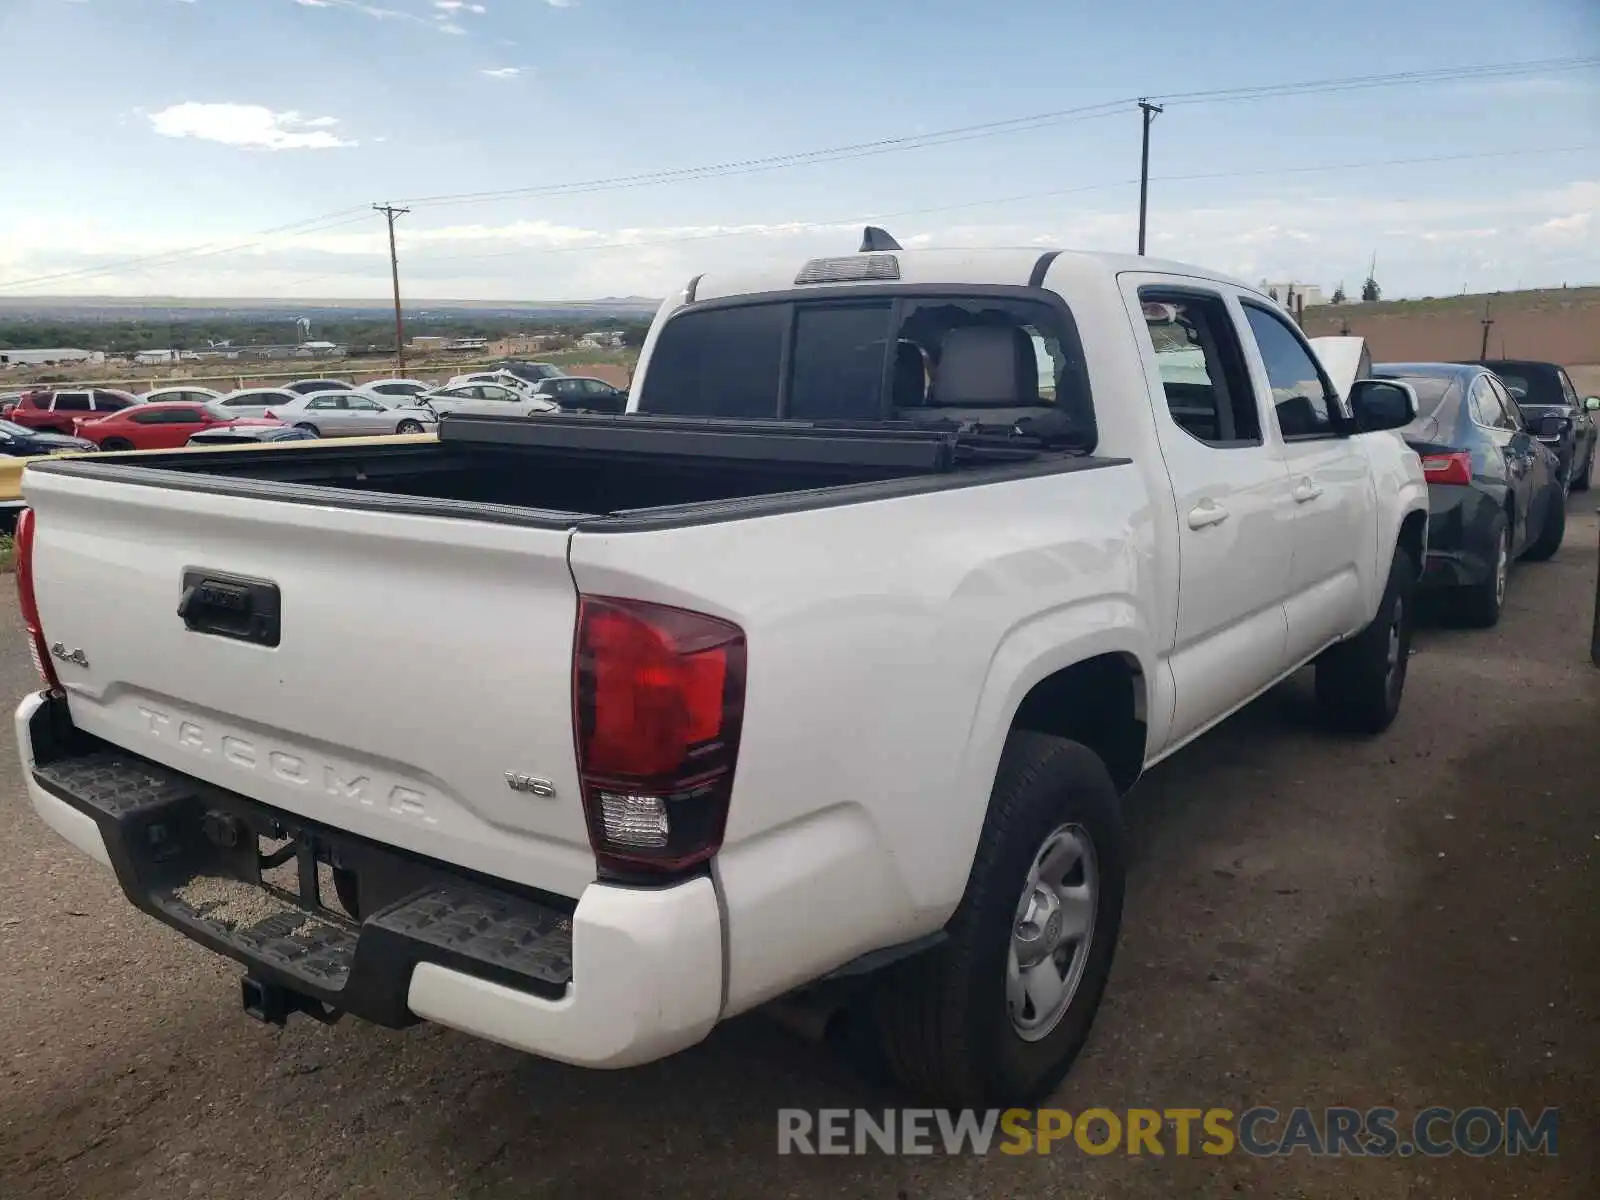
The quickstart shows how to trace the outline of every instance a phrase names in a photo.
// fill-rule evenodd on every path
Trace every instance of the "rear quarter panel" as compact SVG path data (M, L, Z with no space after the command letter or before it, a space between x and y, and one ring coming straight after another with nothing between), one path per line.
M702 611L739 623L748 638L749 664L743 732L725 844L715 866L729 921L730 1012L780 993L868 950L909 939L943 925L964 889L1003 742L1017 705L1032 683L1058 668L1100 652L1130 651L1153 673L1159 635L1147 602L1152 509L1137 469L1123 465L852 505L652 532L575 533L570 561L580 592L638 598Z

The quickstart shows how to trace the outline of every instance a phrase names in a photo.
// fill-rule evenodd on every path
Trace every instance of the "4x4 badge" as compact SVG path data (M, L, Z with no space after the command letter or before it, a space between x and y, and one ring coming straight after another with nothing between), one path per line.
M509 771L504 773L508 787L512 790L550 798L555 795L555 788L550 780Z
M89 661L81 648L74 648L69 652L62 642L55 642L50 648L50 652L53 657L62 661L71 663L86 668L90 666Z

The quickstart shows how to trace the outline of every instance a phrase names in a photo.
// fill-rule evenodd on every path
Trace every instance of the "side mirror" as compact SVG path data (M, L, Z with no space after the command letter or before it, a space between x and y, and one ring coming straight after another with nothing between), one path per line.
M1585 399L1584 404L1584 409L1589 412L1600 411L1600 397L1591 396Z
M1372 432L1400 429L1412 423L1416 418L1418 410L1417 396L1411 385L1400 381L1373 379L1362 379L1352 384L1349 396L1349 405L1360 432Z

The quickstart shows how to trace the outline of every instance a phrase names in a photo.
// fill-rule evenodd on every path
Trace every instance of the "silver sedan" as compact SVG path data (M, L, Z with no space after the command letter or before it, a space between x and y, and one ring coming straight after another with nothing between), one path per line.
M381 399L359 391L309 393L290 403L274 405L266 414L319 436L333 437L420 433L437 429L438 416L424 405L386 405Z

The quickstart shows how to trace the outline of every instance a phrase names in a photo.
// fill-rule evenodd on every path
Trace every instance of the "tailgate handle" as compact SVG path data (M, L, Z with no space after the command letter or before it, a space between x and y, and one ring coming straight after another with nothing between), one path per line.
M268 646L279 646L281 598L278 586L271 581L200 570L187 570L182 577L182 593L177 612L188 630Z

